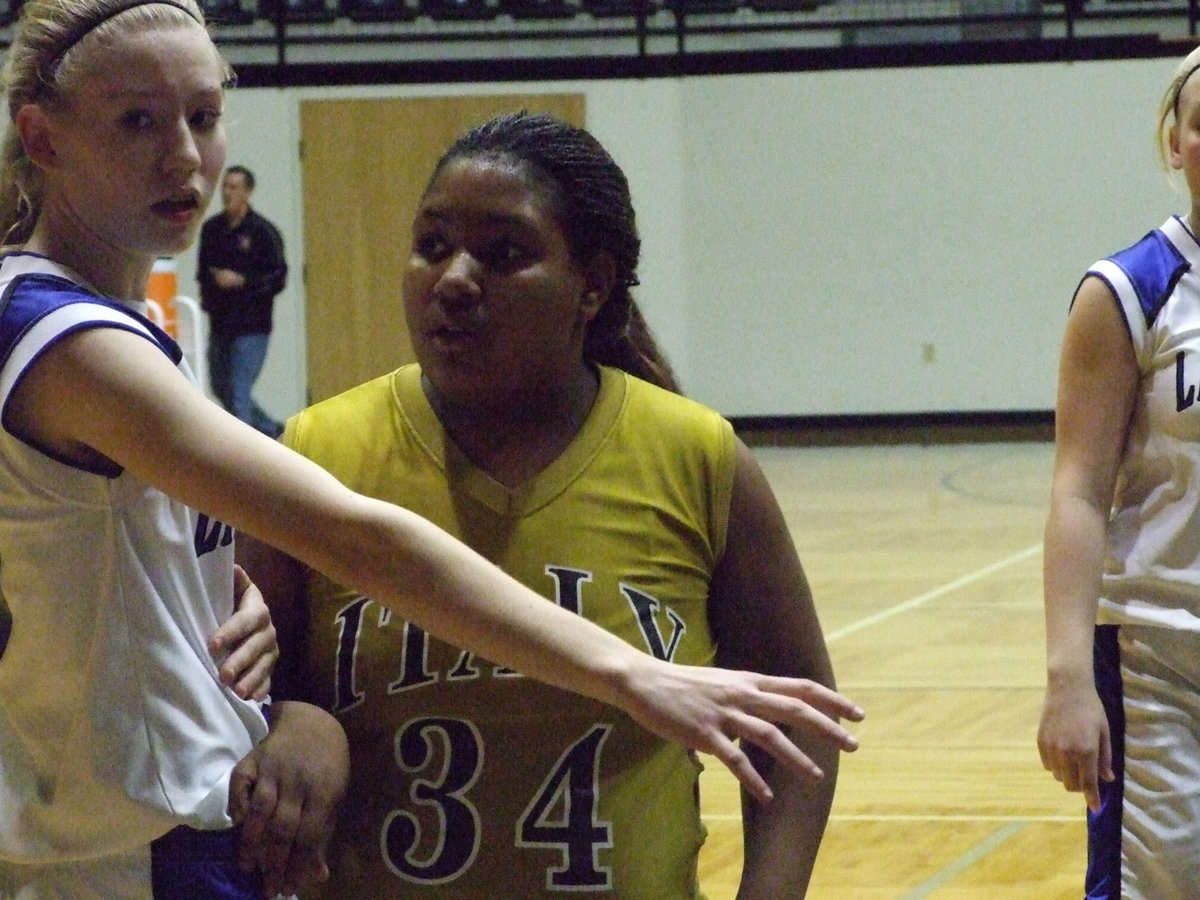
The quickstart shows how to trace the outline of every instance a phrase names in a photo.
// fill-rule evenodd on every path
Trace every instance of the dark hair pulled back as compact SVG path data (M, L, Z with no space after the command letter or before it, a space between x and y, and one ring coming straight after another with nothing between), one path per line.
M519 164L534 184L547 189L574 262L584 265L601 253L608 253L615 262L615 281L611 294L590 324L584 342L584 358L596 363L614 367L678 393L677 381L632 296L631 288L638 284L637 271L641 245L626 176L607 151L589 132L549 115L523 111L496 116L462 135L440 158L429 181L431 185L446 166L457 160L478 157L493 157Z

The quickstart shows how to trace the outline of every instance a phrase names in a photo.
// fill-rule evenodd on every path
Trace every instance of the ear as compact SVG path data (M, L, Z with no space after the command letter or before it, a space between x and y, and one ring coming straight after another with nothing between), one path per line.
M16 113L15 124L20 136L25 153L38 169L47 169L53 166L57 157L54 149L53 130L49 117L41 106L34 104L26 104Z
M1179 124L1177 119L1176 122L1170 126L1168 133L1169 159L1171 168L1176 169L1182 168L1182 160L1180 150Z
M583 296L580 310L585 322L591 322L607 300L615 284L616 276L616 262L610 253L603 251L594 256L584 269L584 279Z

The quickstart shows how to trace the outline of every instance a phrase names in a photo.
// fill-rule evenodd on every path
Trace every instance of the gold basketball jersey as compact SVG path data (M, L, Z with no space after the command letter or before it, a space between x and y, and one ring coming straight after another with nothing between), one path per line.
M418 897L510 899L573 895L669 900L698 897L695 860L705 836L698 810L698 762L685 749L654 737L614 708L539 683L435 640L372 600L316 576L309 585L308 656L314 699L338 715L351 740L352 778L325 896L353 900ZM715 412L615 370L602 369L599 395L582 431L562 455L532 480L511 492L477 469L448 441L421 389L419 368L408 366L318 405L290 421L284 441L356 490L410 508L458 537L548 599L592 620L648 653L680 663L710 665L716 655L705 612L709 580L724 548L734 460L733 429Z

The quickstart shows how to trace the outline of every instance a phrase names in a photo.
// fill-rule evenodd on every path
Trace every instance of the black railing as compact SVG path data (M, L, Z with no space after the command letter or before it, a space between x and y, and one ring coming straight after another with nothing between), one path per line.
M1182 55L1196 41L1200 0L791 0L205 0L214 38L238 71L240 83L256 86L627 77L887 66L1097 59ZM0 0L0 43L5 43L15 10Z

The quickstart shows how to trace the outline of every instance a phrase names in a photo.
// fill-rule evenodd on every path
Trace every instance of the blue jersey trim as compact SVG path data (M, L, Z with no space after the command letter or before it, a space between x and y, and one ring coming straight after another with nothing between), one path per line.
M36 356L14 382L13 393L17 390L38 357L68 335L93 328L115 328L129 332L151 340L178 366L183 357L182 348L174 339L149 319L124 305L95 294L71 280L49 273L29 273L15 278L7 285L0 300L0 368L7 364L14 349L31 328L46 316L69 305L83 303L116 311L130 320L128 325L108 320L84 321L62 331ZM90 466L65 457L31 439L14 427L10 419L8 405L6 401L0 415L0 425L28 446L58 462L76 469L112 478L118 477L124 470L118 466Z
M1151 325L1171 295L1180 279L1190 269L1190 264L1180 251L1161 231L1156 229L1148 234L1135 244L1108 258L1126 274L1132 284L1147 325Z
M6 363L13 348L24 334L44 316L72 303L87 303L118 311L150 331L155 341L177 366L183 358L182 348L176 341L151 320L122 304L94 294L85 288L65 278L45 273L32 273L15 277L6 288L0 302L3 313L0 317L0 366ZM107 321L96 325L113 327Z

